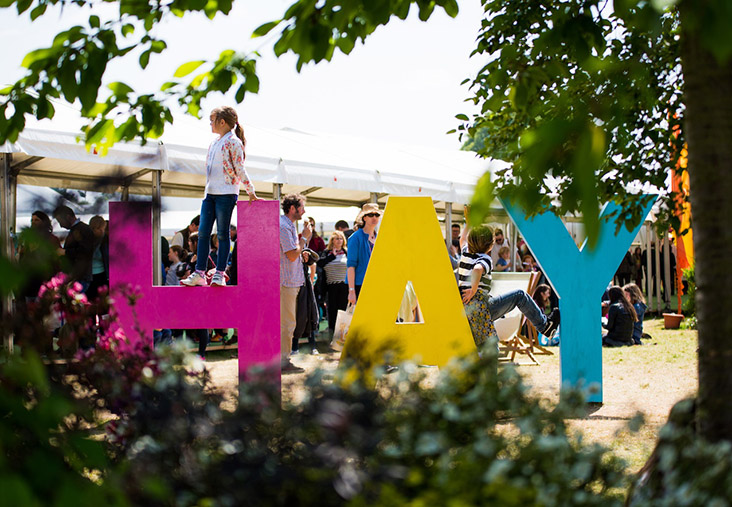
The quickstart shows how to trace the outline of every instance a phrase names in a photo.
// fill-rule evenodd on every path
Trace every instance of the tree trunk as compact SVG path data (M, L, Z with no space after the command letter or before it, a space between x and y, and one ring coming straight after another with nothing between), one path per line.
M689 154L688 164L693 221L696 267L698 332L699 344L699 396L698 429L703 436L712 441L732 440L732 331L732 265L729 260L732 247L732 61L721 64L702 45L696 34L684 30L682 44L682 62L685 85L686 124L685 129ZM686 27L682 11L681 25Z

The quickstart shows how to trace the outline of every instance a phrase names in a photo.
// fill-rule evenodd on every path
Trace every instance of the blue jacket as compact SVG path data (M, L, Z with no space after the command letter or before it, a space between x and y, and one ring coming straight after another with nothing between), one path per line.
M359 286L363 284L366 271L371 255L372 248L367 235L362 229L359 229L352 234L348 240L347 263L348 268L355 267L355 285ZM346 282L348 281L346 274Z

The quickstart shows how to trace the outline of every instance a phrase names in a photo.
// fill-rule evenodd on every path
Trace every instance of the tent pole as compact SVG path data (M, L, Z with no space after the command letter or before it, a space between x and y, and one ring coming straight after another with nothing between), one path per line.
M10 223L10 230L11 234L16 234L17 206L17 185L18 175L16 171L11 170L9 175L10 195L9 193L10 213L9 217Z
M445 206L445 239L446 245L449 249L452 243L452 232L451 234L452 226L452 203L446 201Z
M157 286L162 285L162 271L161 232L161 189L162 171L153 171L152 176L152 194L153 212L152 223L153 243L153 285Z
M0 169L0 199L2 199L0 213L0 244L2 248L0 255L12 261L14 250L13 248L11 212L11 170L12 154L8 153L3 154L3 163ZM0 310L3 314L11 314L13 301L10 293L2 296L2 307ZM13 336L9 333L4 339L4 347L8 353L13 353Z
M378 203L378 194L374 192L371 192L370 195L370 201L368 202L374 203Z
M273 184L273 198L274 200L281 201L282 195L282 184L280 183L277 183Z

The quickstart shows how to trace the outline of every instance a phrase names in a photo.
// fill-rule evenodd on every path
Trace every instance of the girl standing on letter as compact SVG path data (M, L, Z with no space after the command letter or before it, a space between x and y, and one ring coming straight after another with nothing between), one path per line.
M237 201L240 185L244 186L250 201L259 200L244 167L246 141L235 110L227 106L214 109L210 116L211 131L220 136L209 147L206 163L206 179L205 196L201 206L199 234L195 272L180 282L184 286L206 286L205 272L210 250L210 237L214 221L216 222L219 241L216 263L216 271L211 281L211 286L225 286L224 271L227 265L230 247L229 230L232 213Z

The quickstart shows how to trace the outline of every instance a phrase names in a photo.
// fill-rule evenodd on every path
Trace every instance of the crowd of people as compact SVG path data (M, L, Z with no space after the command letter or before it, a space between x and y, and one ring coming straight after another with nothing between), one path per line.
M292 193L281 200L282 213L279 220L280 266L281 366L284 372L300 370L290 360L291 354L299 352L301 339L307 339L310 354L319 354L316 340L321 320L326 319L330 336L335 330L338 312L357 303L374 246L382 213L377 203L365 203L350 227L346 220L339 220L327 242L318 234L313 217L306 218L299 234L295 223L304 218L306 198ZM557 298L523 240L513 247L501 228L453 224L448 250L473 336L478 348L496 336L494 321L517 307L549 344L557 344L560 319ZM169 240L161 237L163 279L166 285L222 287L237 284L236 229L230 221L242 187L251 201L259 200L244 167L246 140L234 108L221 107L213 110L209 117L212 132L218 136L209 147L206 163L206 184L200 214ZM58 253L60 262L91 300L109 283L109 242L106 219L95 215L87 226L68 206L58 206L52 215L69 232L63 243L54 235L51 220L42 210L33 213L31 227L40 240ZM637 248L625 256L615 276L625 287L610 286L603 301L607 311L603 344L609 346L640 344L643 334L642 323L646 307L639 284L646 253ZM166 343L185 334L198 343L198 354L204 358L209 340L236 343L236 331L196 329L183 330L159 329L154 331L155 344ZM539 285L531 296L522 290L497 295L491 293L492 273L508 271L540 272ZM44 279L29 282L21 300L33 300ZM415 302L414 308L399 313L397 319L410 319L419 313ZM20 246L20 257L33 256L35 247Z

